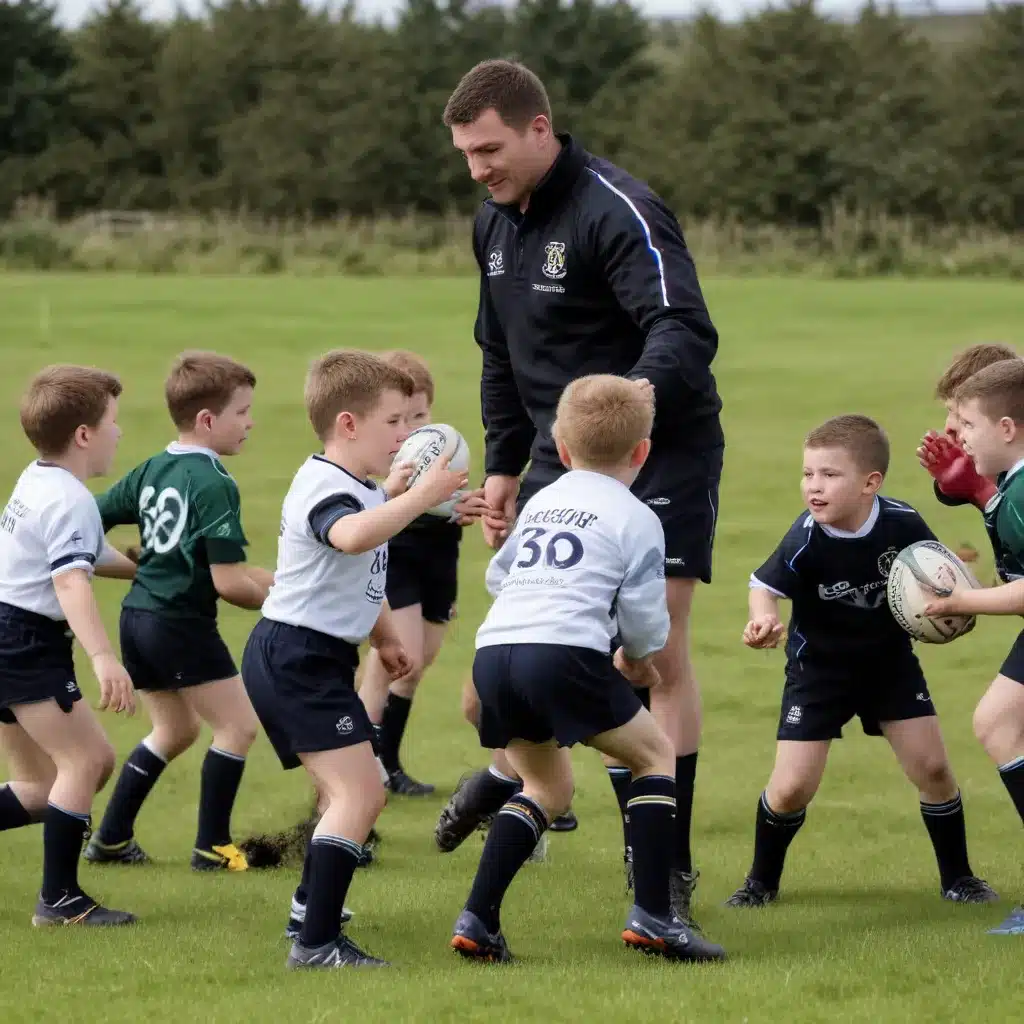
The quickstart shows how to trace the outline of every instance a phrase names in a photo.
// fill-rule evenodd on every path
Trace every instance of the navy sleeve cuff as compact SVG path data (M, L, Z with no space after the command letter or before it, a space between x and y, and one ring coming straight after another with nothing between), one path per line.
M50 572L54 572L63 567L73 563L86 563L90 565L94 565L96 560L95 555L88 552L80 552L64 556L50 563Z
M328 534L332 526L339 520L345 516L363 511L364 507L354 495L345 493L332 495L320 502L309 511L308 522L312 533L322 544L329 545Z

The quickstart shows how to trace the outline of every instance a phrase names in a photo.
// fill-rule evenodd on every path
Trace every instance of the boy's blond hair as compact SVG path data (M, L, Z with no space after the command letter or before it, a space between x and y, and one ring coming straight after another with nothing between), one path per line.
M308 416L316 434L322 441L328 438L340 413L346 411L356 415L366 415L376 407L385 391L394 390L410 398L416 390L413 377L376 355L363 351L338 349L323 355L313 363L307 375L304 395Z
M951 400L957 388L978 371L995 363L1018 358L1017 353L1009 346L998 343L980 343L966 349L957 355L938 381L935 391L935 398L944 402Z
M989 419L996 421L1004 417L1010 417L1018 424L1024 424L1024 360L1014 357L990 365L980 370L959 385L952 398L958 404L973 399L977 400L980 409Z
M405 350L394 350L380 354L380 358L392 366L408 374L414 382L414 394L421 393L425 394L429 405L434 402L435 386L431 372L425 360L415 353Z
M831 418L810 432L804 442L805 449L837 448L845 451L851 456L858 468L869 473L878 472L884 476L888 470L890 459L890 445L884 430L872 418L859 414L848 414Z
M634 382L622 377L606 374L593 374L573 380L561 394L552 431L555 438L565 446L574 459L591 466L609 467L625 462L640 442L649 437L653 426L654 412L652 398Z
M57 457L65 453L80 426L97 427L105 415L110 402L122 394L122 385L115 375L96 368L66 364L47 366L33 378L23 395L20 406L20 419L23 430L31 444L42 457Z
M179 354L165 382L165 397L169 413L176 427L183 431L194 428L197 415L205 409L216 415L223 412L239 388L256 386L256 377L248 367L228 357L211 352L192 351Z

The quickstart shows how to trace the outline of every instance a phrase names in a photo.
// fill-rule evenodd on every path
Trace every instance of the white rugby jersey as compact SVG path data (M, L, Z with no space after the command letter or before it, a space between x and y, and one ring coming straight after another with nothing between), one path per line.
M73 569L84 569L91 577L95 565L101 560L105 546L103 527L95 498L84 484L68 470L40 460L32 463L23 471L0 517L0 601L57 621L66 619L54 590L53 577Z
M332 547L327 536L332 525L344 516L375 507L384 502L385 493L371 481L360 480L323 456L313 454L299 469L284 500L274 583L262 608L262 615L271 620L312 629L359 645L376 623L385 595L388 544L358 555L348 555Z
M618 481L600 473L572 470L538 492L525 505L512 534L491 561L486 574L487 589L496 598L477 634L476 647L513 643L539 643L587 647L607 654L617 631L626 653L636 659L661 649L667 641L669 626L664 568L665 548L663 528L656 514Z

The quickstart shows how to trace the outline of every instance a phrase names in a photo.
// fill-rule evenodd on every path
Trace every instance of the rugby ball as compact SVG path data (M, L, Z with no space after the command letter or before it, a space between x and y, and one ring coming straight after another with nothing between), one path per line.
M403 462L412 462L415 468L408 482L409 488L440 458L450 456L449 467L454 470L469 470L470 454L466 441L456 429L446 424L428 424L414 430L403 443L393 461L393 465ZM447 501L428 510L429 514L449 519L453 516L455 504L462 498L461 490Z
M946 644L970 632L977 623L974 615L954 615L935 618L924 616L924 608L938 596L947 596L955 590L966 588L978 589L982 586L964 563L953 551L937 541L925 540L913 543L902 550L893 561L887 580L887 599L891 613L902 628L917 641L934 644Z

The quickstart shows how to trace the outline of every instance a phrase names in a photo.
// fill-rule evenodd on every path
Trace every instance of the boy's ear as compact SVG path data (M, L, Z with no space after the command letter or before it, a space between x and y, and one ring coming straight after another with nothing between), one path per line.
M335 432L338 437L353 439L356 434L356 420L352 413L347 411L342 411L337 416L335 420Z
M570 454L564 443L556 439L556 448L560 461L566 469L572 469L571 458Z
M884 475L877 471L873 471L868 476L865 482L864 493L875 495L880 488L884 479Z
M630 468L642 467L645 463L650 453L651 447L651 442L650 438L644 438L636 446L630 458Z

